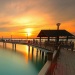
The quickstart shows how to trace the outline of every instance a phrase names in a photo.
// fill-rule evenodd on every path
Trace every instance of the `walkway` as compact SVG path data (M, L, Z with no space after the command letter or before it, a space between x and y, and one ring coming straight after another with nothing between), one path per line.
M53 75L75 75L75 51L65 50L67 49L62 49L60 55L58 59L57 66L57 68L55 70L55 74Z
M49 53L47 52L52 52L51 48L54 48L54 46L49 46L45 47L44 44L40 44L40 42L36 43L37 42L33 43L33 41L29 42L31 41L28 42L27 40L11 40L3 41L1 40L0 42L3 42L3 47L6 48L6 44L9 43L13 44L12 45L12 47L15 51L16 49L16 44L21 44L31 46L36 48L44 52Z

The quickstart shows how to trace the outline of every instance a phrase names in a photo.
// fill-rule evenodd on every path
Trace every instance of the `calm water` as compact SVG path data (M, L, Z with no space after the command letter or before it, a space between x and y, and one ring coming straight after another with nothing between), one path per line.
M28 50L28 46L24 45L18 45L18 43L16 49L17 47L17 51L16 52L12 50L12 44L7 44L7 46L6 44L7 48L2 48L2 43L0 43L0 75L38 75L39 72L45 63L45 58L42 58L42 52L41 54L39 49L38 51L35 47L33 53L32 52L32 47L30 47L30 50Z

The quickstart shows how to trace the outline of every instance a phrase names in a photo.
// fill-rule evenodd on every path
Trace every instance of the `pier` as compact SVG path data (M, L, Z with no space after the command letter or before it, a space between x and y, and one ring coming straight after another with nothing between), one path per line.
M26 40L7 40L3 39L5 40L0 40L0 42L4 43L3 44L3 48L6 48L6 44L9 43L13 44L12 45L12 49L15 50L16 50L16 44L20 44L27 45L30 47L31 46L41 50L45 52L50 52L49 48L45 48L45 46L44 45L40 45L39 41L38 43L33 42L35 41L32 41L28 40L30 41Z
M11 43L12 44L12 50L16 51L16 46L17 44L28 45L28 48L30 50L30 47L32 47L32 53L33 53L34 48L37 48L37 51L39 49L40 50L40 54L42 52L42 59L44 55L44 51L47 54L47 61L44 67L43 67L43 69L40 71L38 75L42 75L42 73L43 73L43 75L47 75L51 73L53 73L51 75L57 75L58 68L61 69L59 68L59 61L62 62L59 60L59 57L60 59L64 59L61 57L61 55L63 52L62 51L64 50L64 53L66 48L66 52L69 52L70 49L70 52L72 53L72 52L75 52L72 50L72 47L71 47L70 42L67 43L66 45L66 42L63 42L61 44L58 44L58 45L54 41L52 42L50 41L50 43L46 42L43 43L41 42L41 45L40 42L35 42L30 40L28 41L28 40L26 41L26 40L0 40L1 43L3 43L3 48L6 48L6 45L7 43ZM53 65L55 65L54 68L53 68ZM43 71L45 72L43 73ZM64 57L65 58L65 57ZM61 67L61 66L60 66ZM56 68L57 67L57 68ZM53 69L52 68L53 68ZM45 70L45 71L44 71Z
M67 31L65 30L59 30L59 27L58 30L41 30L37 37L39 37L39 41L35 40L37 39L30 40L26 39L28 40L12 40L14 39L8 40L9 39L5 40L7 39L1 39L0 42L4 43L3 44L3 47L6 48L6 44L9 43L13 44L12 45L12 50L16 51L16 44L28 45L28 48L29 50L31 45L32 49L32 55L33 53L34 48L37 48L37 53L39 48L41 54L42 51L42 59L44 55L44 51L47 55L47 61L43 68L41 70L38 75L59 75L59 74L58 70L61 69L62 66L60 66L59 61L62 63L63 62L65 62L66 54L64 55L62 56L62 53L63 55L66 51L67 55L69 53L67 53L70 49L70 53L71 51L73 53L75 48L74 45L75 45L74 42L68 41L69 37L72 38L70 37L75 36L73 35ZM67 38L66 39L65 41L60 40L62 36L63 39ZM43 37L47 38L46 39L45 41L42 41ZM51 38L54 38L55 40L56 41L52 41ZM68 74L68 73L64 74L61 75L64 75ZM62 58L61 59L61 60L58 59ZM74 74L69 74L71 75L72 75ZM66 62L68 63L67 60ZM64 69L63 67L62 70ZM63 57L64 56L64 59ZM68 64L67 65L68 67Z

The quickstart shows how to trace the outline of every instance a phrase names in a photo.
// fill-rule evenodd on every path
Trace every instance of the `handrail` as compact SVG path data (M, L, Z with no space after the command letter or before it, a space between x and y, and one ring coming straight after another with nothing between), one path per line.
M54 57L51 62L51 65L49 67L47 73L46 71L46 75L53 75L55 67L57 67L57 60L59 56L60 52L60 49L58 49Z

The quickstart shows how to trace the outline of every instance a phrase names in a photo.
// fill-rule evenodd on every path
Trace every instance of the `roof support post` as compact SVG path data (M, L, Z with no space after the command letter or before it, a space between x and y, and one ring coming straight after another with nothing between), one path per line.
M68 37L67 35L66 41L68 41Z
M49 36L48 38L48 43L49 41Z
M56 42L58 45L59 40L59 36L57 36L56 38Z
M40 38L40 47L41 45L41 36Z

